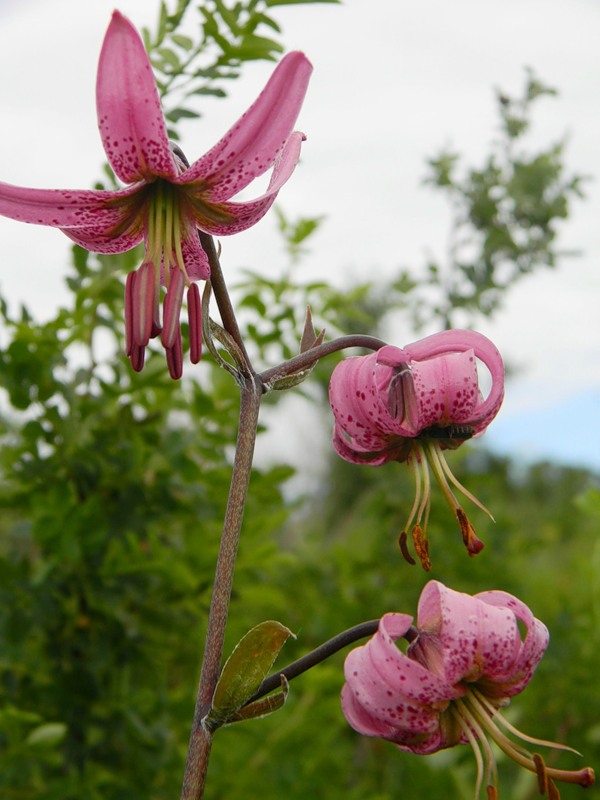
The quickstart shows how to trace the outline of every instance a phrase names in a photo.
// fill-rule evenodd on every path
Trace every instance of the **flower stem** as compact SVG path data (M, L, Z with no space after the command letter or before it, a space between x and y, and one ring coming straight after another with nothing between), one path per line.
M269 384L309 367L321 358L347 348L358 347L377 351L387 343L373 336L359 334L342 336L314 347L274 367L269 368L261 372L261 377L268 391Z
M202 800L212 741L212 733L204 728L201 721L208 712L220 672L225 632L237 552L252 465L261 397L263 393L260 379L248 376L242 389L237 445L221 543L217 562L208 622L203 662L196 703L181 796L181 800Z
M303 673L317 664L325 660L340 650L361 639L372 635L377 632L381 620L377 619L359 624L342 632L310 652L264 679L253 696L248 701L247 705L281 687L281 679L282 675L289 681ZM405 634L403 638L410 642L416 638L418 630L412 625Z

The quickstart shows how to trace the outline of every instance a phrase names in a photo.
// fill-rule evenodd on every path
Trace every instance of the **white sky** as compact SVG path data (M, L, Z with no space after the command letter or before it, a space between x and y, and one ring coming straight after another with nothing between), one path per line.
M525 65L561 91L559 100L544 99L538 104L536 138L544 143L568 136L568 169L600 177L599 51L600 5L596 0L347 0L344 5L276 8L289 49L304 49L316 67L299 125L308 135L301 165L279 197L287 214L327 215L327 219L302 267L308 276L330 279L342 285L346 274L358 279L391 272L400 265L418 267L429 252L443 254L448 230L443 200L421 185L427 158L449 144L478 166L493 136L495 121L494 86L518 94L523 84ZM600 325L597 311L600 295L600 191L597 179L587 185L588 201L575 205L560 244L583 251L583 257L566 261L560 269L530 278L516 287L499 319L480 327L522 372L510 382L503 412L488 434L491 442L531 455L552 455L600 466L600 437L594 416L600 409ZM96 124L94 91L97 57L115 0L0 0L0 180L39 187L86 188L99 176L103 155ZM15 302L26 300L36 315L45 319L66 296L63 286L69 242L55 230L26 226L0 218L0 280L4 293ZM209 101L202 120L185 123L182 145L191 161L206 151L251 102L271 71L269 65L251 65L227 101ZM223 267L232 274L242 265L276 274L284 261L269 217L250 231L223 241ZM138 26L154 24L159 4L149 0L122 0L117 7ZM413 332L399 331L399 344L415 339Z

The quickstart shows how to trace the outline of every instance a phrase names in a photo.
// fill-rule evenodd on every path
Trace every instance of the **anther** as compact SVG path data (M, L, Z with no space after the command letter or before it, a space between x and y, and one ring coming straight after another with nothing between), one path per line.
M407 534L406 530L403 530L399 537L398 542L402 555L407 562L412 565L416 564L415 560L410 553L408 549L407 542Z
M192 283L189 288L187 294L187 301L189 328L190 361L195 364L200 361L202 350L202 314L200 294L197 284Z
M429 543L425 534L419 524L416 524L412 530L412 536L415 550L423 568L426 572L431 569L431 562L429 554Z
M469 521L466 514L462 508L459 507L455 509L456 515L461 531L463 542L470 556L475 556L484 548L484 544L477 536L473 527Z

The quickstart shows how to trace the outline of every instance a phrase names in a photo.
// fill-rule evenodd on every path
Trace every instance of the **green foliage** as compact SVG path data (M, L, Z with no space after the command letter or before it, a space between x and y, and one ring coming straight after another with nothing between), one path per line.
M121 279L140 262L140 252L95 257L75 246L68 284L73 301L43 325L0 299L3 347L0 353L0 643L0 796L22 800L161 800L178 795L187 746L212 579L230 477L231 452L237 429L238 391L230 376L206 358L193 376L177 384L168 379L162 353L150 351L143 373L132 373L123 352ZM511 704L509 716L532 735L569 741L593 763L600 758L596 679L600 610L600 496L597 479L585 472L543 463L527 470L487 454L476 442L451 456L462 479L495 514L496 526L475 508L470 515L487 547L476 559L468 559L448 509L435 494L429 528L433 563L431 576L403 562L396 540L412 501L412 482L403 464L379 470L313 455L322 481L312 496L285 503L281 487L293 472L285 464L253 472L240 549L226 652L260 619L278 618L299 635L284 648L290 661L347 627L390 610L414 613L419 592L430 576L469 593L497 586L520 596L551 629L552 644L528 690ZM292 221L279 211L278 227L291 259L288 274L272 280L250 272L236 291L245 340L253 358L267 367L298 353L308 304L318 329L326 325L328 333L378 333L391 313L450 324L457 314L492 314L518 277L556 261L556 223L567 216L581 179L564 176L562 144L531 154L521 149L534 99L553 93L530 74L523 99L499 98L503 137L483 166L458 177L460 157L446 152L430 162L430 182L447 194L456 210L456 241L469 241L472 258L455 247L447 272L434 262L423 280L405 271L390 286L362 284L339 291L326 282L299 283L293 270L321 221L315 217ZM216 734L207 796L345 800L472 796L474 765L467 747L424 759L400 752L391 744L359 737L344 722L339 705L343 652L293 682L287 707L266 720L233 726ZM275 58L281 52L280 29L267 10L305 0L212 0L197 8L199 36L184 35L179 28L192 3L179 0L173 12L162 2L157 33L145 35L174 124L198 113L191 102L208 95L221 97L245 60ZM501 783L515 800L531 797L535 778L515 779L514 766L500 761ZM323 400L335 358L319 364L311 377L312 397ZM556 764L580 766L574 756L561 753ZM419 298L432 289L439 291L435 303ZM579 796L579 789L565 788L563 798Z
M248 704L257 691L261 683L268 675L278 654L288 638L295 635L279 622L271 620L257 624L242 637L225 663L219 677L214 693L210 710L206 719L206 724L211 730L215 730L222 725L232 721L246 720L264 715L263 703L258 704L261 714L252 713L255 709L255 704ZM283 701L275 707L281 707ZM240 717L240 709L244 715Z
M53 321L37 326L24 309L16 321L2 305L8 343L0 360L0 376L14 411L2 417L0 564L0 707L5 708L0 734L0 791L39 798L112 797L159 797L176 794L181 777L183 748L189 731L201 638L230 476L227 451L236 434L237 390L221 371L207 368L201 381L176 385L166 375L162 353L152 355L143 374L136 376L114 346L122 347L122 290L113 270L128 271L137 254L95 258L75 248L76 273L68 279L75 294L73 308L60 309ZM256 474L248 509L250 535L257 536L256 556L271 560L265 574L277 563L268 534L280 525L283 513L279 487L290 471L281 468ZM241 556L239 575L256 571L256 563ZM96 343L101 327L110 333L109 343Z
M498 310L507 291L521 278L542 267L554 267L563 253L555 246L559 225L568 215L572 199L582 196L583 176L566 174L563 162L564 142L556 142L536 151L526 148L526 135L530 129L534 103L541 97L556 95L556 91L544 85L529 70L523 94L519 99L499 93L500 136L481 167L460 167L460 156L448 150L429 160L429 172L425 183L443 191L447 198L453 215L450 247L444 264L434 260L428 266L428 275L422 288L437 298L433 304L425 304L425 315L418 307L413 317L418 326L427 323L432 312L445 327L472 324L481 315L489 316Z
M521 597L550 628L551 645L528 689L507 708L508 719L530 735L567 742L584 753L585 763L598 763L600 744L598 740L596 671L598 599L598 498L597 481L583 470L565 469L544 463L520 472L509 461L486 454L476 442L465 456L458 452L448 457L461 465L455 471L495 513L496 525L471 506L470 516L487 547L475 559L467 556L453 517L439 495L434 497L430 530L433 566L430 575L405 563L396 542L412 500L412 482L405 464L382 470L329 460L322 492L285 530L285 543L294 561L278 575L282 607L271 606L298 635L298 641L285 645L291 659L323 642L333 633L392 610L416 614L416 599L428 578L440 579L457 590L474 592L500 587ZM233 731L226 744L216 739L211 779L219 797L257 796L252 782L258 771L274 797L305 798L396 798L399 791L408 798L438 797L472 798L475 764L468 746L425 758L399 752L392 744L363 738L351 732L338 711L344 653L291 682L286 709L268 720ZM500 791L515 800L535 797L536 781L530 773L522 778L514 764L500 759ZM553 753L551 764L576 769L583 763L579 757ZM580 797L581 788L560 786L562 798ZM290 603L289 586L301 591L302 603ZM236 762L248 765L242 774L234 774ZM589 513L594 499L594 517Z
M180 120L197 118L201 114L194 100L210 96L221 98L227 95L226 84L239 76L241 67L245 62L261 60L277 61L284 50L279 22L268 12L271 7L321 2L338 2L338 0L239 0L233 3L222 0L209 0L194 6L190 0L179 0L171 13L165 0L161 0L157 29L154 35L147 29L143 29L143 38L157 76L157 81L163 100L170 104L165 113L166 119L172 124L168 132L175 141L179 138L176 125ZM197 32L193 37L179 33L184 17L189 29ZM190 10L196 13L194 21L190 19Z

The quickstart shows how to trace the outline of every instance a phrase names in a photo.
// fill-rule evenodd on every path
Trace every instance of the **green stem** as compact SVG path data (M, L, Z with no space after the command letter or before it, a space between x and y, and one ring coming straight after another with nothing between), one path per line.
M254 378L247 378L242 391L237 445L219 555L217 563L209 616L203 662L197 697L181 796L181 800L202 800L212 741L212 734L202 726L202 720L209 710L221 667L224 639L238 546L251 471L261 397L263 393L260 381Z

